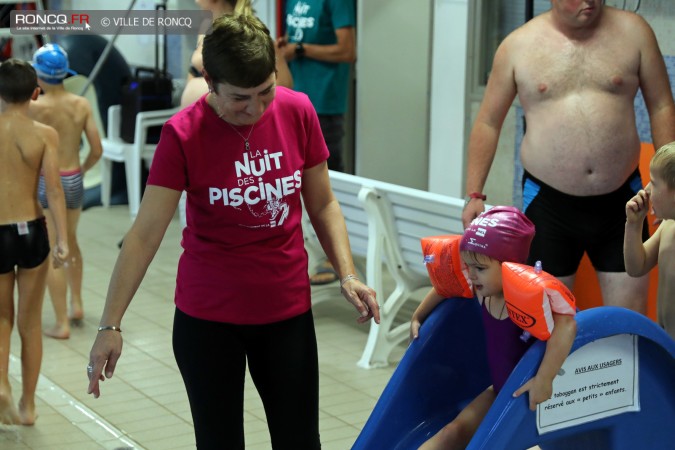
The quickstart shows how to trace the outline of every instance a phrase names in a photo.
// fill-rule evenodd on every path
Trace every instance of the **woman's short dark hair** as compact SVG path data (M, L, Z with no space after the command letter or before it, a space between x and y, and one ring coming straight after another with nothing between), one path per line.
M8 103L22 103L30 100L34 91L37 86L37 76L35 70L30 63L16 59L8 59L0 64L0 98Z
M266 26L254 16L245 14L235 15L226 14L216 19L211 28L204 38L202 52L204 67L212 81L215 89L217 83L226 83L243 88L251 88L264 83L275 70L275 50L274 43Z

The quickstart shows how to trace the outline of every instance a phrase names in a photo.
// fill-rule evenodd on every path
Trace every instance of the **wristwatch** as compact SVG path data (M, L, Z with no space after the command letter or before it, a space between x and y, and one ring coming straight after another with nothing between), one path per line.
M479 192L472 192L465 197L464 207L465 207L469 204L472 199L480 199L484 201L487 199L486 195Z
M302 42L298 42L297 44L296 42L295 53L296 58L303 58L305 55L305 50L304 46Z

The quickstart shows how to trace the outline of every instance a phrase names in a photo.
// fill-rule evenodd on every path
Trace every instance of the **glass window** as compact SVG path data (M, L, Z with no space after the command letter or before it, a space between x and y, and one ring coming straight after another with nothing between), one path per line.
M475 29L481 31L473 38L478 40L478 57L476 63L474 80L476 88L484 87L487 82L496 50L503 39L514 30L526 22L528 14L535 16L550 9L550 0L482 0L475 3L477 7L474 17Z

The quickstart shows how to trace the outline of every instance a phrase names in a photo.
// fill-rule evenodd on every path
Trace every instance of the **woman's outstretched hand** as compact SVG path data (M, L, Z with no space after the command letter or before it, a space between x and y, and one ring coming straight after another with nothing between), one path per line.
M344 297L351 303L352 303L361 316L356 321L363 324L373 318L378 325L380 322L380 307L376 299L376 292L371 288L364 284L357 278L350 278L343 282L341 287L341 291Z

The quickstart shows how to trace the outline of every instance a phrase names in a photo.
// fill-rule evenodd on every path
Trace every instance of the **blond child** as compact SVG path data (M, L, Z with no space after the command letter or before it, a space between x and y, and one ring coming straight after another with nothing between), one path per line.
M446 449L462 449L467 446L513 369L535 339L522 340L523 331L509 319L504 297L501 266L503 262L523 263L527 258L534 233L534 224L515 207L496 206L477 217L465 231L460 245L461 257L468 269L469 278L480 303L487 344L488 363L493 384L480 394L459 413L457 417L422 445L419 450ZM536 405L549 399L552 394L552 382L569 353L576 334L576 322L573 316L553 313L554 327L541 364L535 376L513 393L514 398L529 392L529 408L534 411ZM423 329L422 324L432 311L444 299L433 287L414 313L411 322L411 338L415 340Z
M44 173L46 192L50 202L54 237L53 258L56 265L61 264L68 255L64 196L59 177L58 156L58 135L53 128L36 122L28 117L29 102L40 94L35 71L29 64L22 61L11 59L0 64L0 181L0 284L0 423L31 425L36 421L35 392L41 366L42 352L41 317L50 248L43 211L37 199L39 174ZM17 409L14 404L8 376L10 340L15 316L21 341L22 379L22 393ZM14 297L15 283L18 289L18 305L15 310Z
M672 247L675 241L675 192L675 141L660 147L650 162L650 183L626 203L626 220L624 240L624 260L627 272L630 276L637 277L645 275L658 263L657 320L670 336L675 339L675 303L673 299L675 292L675 252ZM650 202L655 216L662 221L653 235L643 243L642 233Z
M68 57L65 51L57 44L47 44L36 51L32 63L38 75L38 82L44 94L31 104L30 111L31 116L38 121L51 126L59 133L60 143L58 151L59 155L61 180L65 193L67 212L67 226L70 255L68 261L62 268L49 270L47 285L54 310L56 323L44 332L48 336L61 339L69 338L71 321L75 324L80 324L83 317L82 295L83 259L77 240L77 229L82 207L84 193L83 176L102 156L102 145L90 104L85 98L66 91L62 80L69 74L73 73L69 68ZM83 131L89 144L90 150L84 162L80 165L80 144ZM45 191L44 179L40 179L39 198L43 208L48 208L48 200ZM67 300L68 288L70 292L70 315ZM53 225L48 219L48 227L52 229Z

